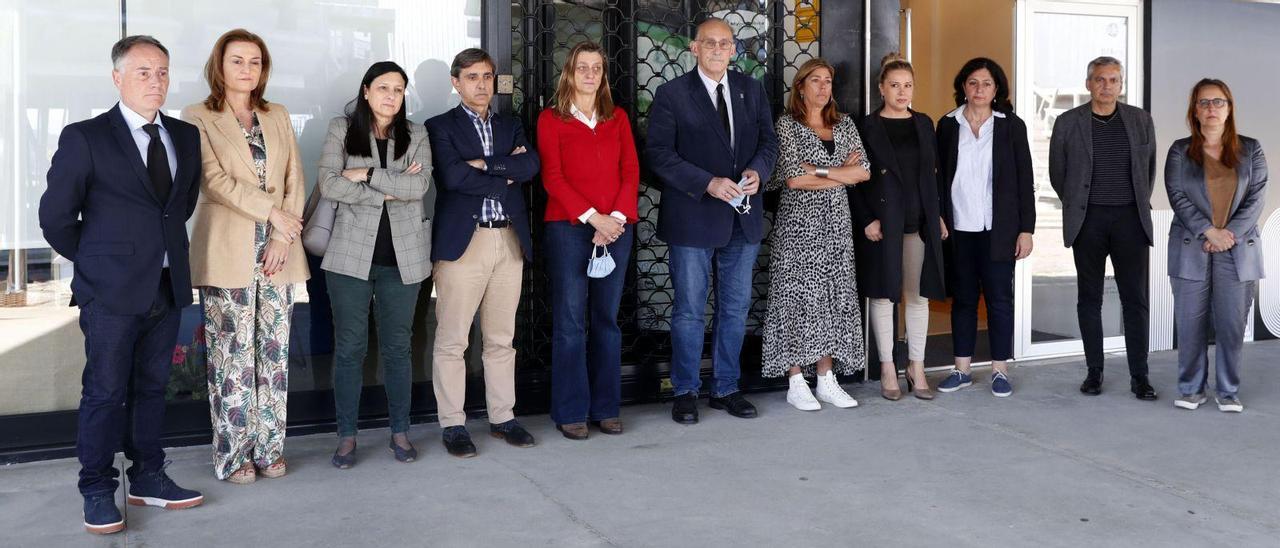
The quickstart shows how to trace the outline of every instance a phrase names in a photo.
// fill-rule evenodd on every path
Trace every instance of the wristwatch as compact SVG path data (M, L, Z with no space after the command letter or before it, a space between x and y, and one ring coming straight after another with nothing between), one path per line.
M366 183L370 182L373 174L374 174L374 167L369 167L368 170L366 178Z
M815 167L815 176L822 178L828 178L829 174L829 167Z

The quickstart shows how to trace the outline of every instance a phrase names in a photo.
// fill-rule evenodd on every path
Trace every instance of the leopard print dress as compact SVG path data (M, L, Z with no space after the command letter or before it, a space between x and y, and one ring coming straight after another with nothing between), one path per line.
M851 152L858 152L862 167L870 168L856 125L850 116L844 116L833 129L835 154L828 154L816 132L785 113L776 124L780 155L767 189L782 191L771 237L770 282L763 346L763 376L783 377L791 366L800 366L806 375L814 375L817 360L823 356L832 356L836 374L851 374L863 368L865 357L861 314L857 292L853 233L847 189L842 187L816 191L786 188L785 181L805 174L801 163L831 167L841 166Z

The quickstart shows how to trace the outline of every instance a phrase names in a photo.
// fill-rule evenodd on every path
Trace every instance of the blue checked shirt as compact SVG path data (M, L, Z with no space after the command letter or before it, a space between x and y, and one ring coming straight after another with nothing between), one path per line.
M488 111L488 116L483 119L463 103L462 108L467 113L479 135L484 151L485 156L493 156L492 111ZM483 202L479 221L484 222L508 220L497 195L490 195L485 197Z

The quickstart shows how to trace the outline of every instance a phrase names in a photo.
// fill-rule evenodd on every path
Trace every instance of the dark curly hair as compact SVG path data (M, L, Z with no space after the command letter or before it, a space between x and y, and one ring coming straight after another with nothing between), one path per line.
M985 69L992 75L996 89L992 104L993 110L1005 113L1013 112L1013 106L1009 99L1009 84L1005 73L998 63L988 58L980 57L972 59L965 63L955 77L953 83L955 104L958 107L966 103L966 97L964 91L965 81L977 70Z

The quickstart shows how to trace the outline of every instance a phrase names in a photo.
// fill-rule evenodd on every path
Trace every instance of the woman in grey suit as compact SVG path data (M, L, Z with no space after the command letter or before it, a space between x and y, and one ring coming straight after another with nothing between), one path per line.
M1216 346L1216 402L1221 412L1241 412L1244 408L1238 396L1240 360L1247 317L1256 282L1263 277L1262 244L1257 223L1263 208L1267 174L1265 159L1259 141L1236 134L1233 97L1227 85L1218 79L1203 79L1193 87L1187 117L1192 136L1174 142L1168 154L1165 171L1166 188L1175 217L1170 230L1168 249L1170 275L1175 299L1179 358L1179 396L1174 406L1192 411L1207 401L1207 333L1212 321Z
M424 214L422 197L428 189L430 156L426 128L408 123L403 99L408 80L405 71L393 62L374 63L364 75L357 98L348 105L346 115L331 120L318 171L318 189L324 197L339 203L332 235L321 266L324 271L333 312L335 335L334 392L339 444L332 458L332 465L343 470L355 464L356 424L368 338L369 301L373 301L392 438L389 445L397 460L411 463L418 454L408 439L411 382L410 339L420 284L430 273L430 226Z

